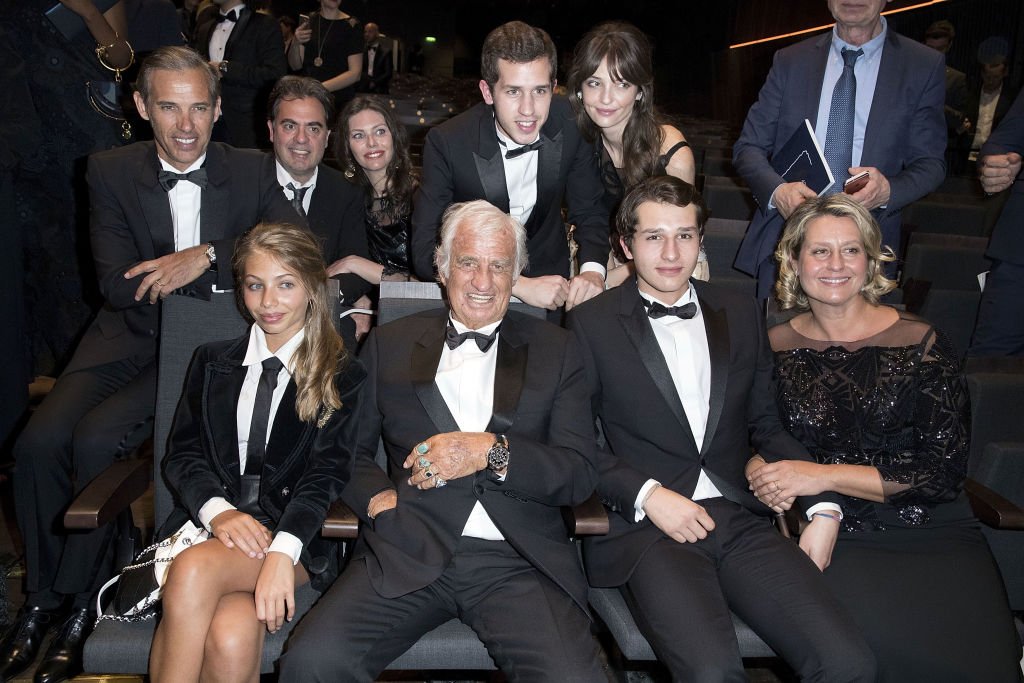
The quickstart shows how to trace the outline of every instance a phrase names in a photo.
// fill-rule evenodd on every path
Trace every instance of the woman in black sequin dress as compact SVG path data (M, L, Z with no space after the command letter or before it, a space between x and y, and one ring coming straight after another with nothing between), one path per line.
M336 153L347 179L363 189L365 198L367 238L371 260L355 256L344 257L328 271L331 276L341 273L354 273L374 284L379 284L382 279L407 278L409 271L408 253L413 193L417 185L413 173L406 130L381 99L360 94L346 106L339 117L339 132L336 144Z
M789 220L775 255L780 264L776 293L782 308L804 311L768 331L776 359L779 411L788 430L805 444L819 464L785 460L767 464L755 456L747 470L751 485L759 499L778 510L788 508L794 497L832 490L842 495L842 511L810 511L836 520L837 541L831 557L812 558L823 569L827 582L862 627L877 656L881 681L1019 681L1021 651L998 570L963 492L969 449L969 399L957 352L946 338L924 320L877 303L895 284L884 277L883 264L893 259L890 249L882 247L879 226L861 206L842 193L806 202Z

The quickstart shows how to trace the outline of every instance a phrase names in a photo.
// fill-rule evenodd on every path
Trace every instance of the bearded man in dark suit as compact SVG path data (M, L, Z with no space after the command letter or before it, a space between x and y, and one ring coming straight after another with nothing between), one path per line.
M589 627L586 584L573 543L566 537L559 506L579 504L591 495L595 482L592 429L587 408L587 388L576 346L566 331L539 319L507 310L514 283L527 258L525 232L518 222L482 200L451 206L445 217L435 263L451 307L402 318L372 331L361 354L368 372L359 417L361 430L353 477L342 496L365 525L348 568L298 626L282 662L282 681L370 681L425 633L457 616L474 630L510 680L605 681ZM390 477L374 460L381 439L389 462Z
M261 154L210 142L211 129L220 112L218 76L198 53L186 47L168 47L155 50L141 67L135 101L140 115L151 123L155 139L95 154L89 160L87 178L90 190L92 250L104 304L51 392L36 411L15 445L15 500L18 522L25 545L27 596L17 624L0 646L0 672L6 680L31 664L47 631L71 610L37 670L36 681L65 680L80 671L82 646L93 622L91 595L111 573L111 527L87 533L63 534L62 515L72 497L117 458L126 456L151 434L155 403L156 355L159 330L159 301L175 291L208 298L213 288L232 288L231 262L234 239L260 220L299 221L272 178L262 171Z
M675 680L706 681L746 680L729 609L735 612L796 670L802 681L874 681L874 658L866 642L821 578L838 534L841 511L832 493L801 500L810 521L797 546L772 528L771 510L753 497L743 473L753 451L769 462L779 458L811 459L805 448L784 431L776 410L771 355L762 312L754 299L692 279L707 216L703 201L691 185L669 175L641 182L625 196L616 217L621 244L635 265L636 277L571 311L568 323L579 341L591 386L594 417L599 419L607 445L598 451L599 494L611 512L609 535L586 540L583 559L593 586L621 587L635 620Z

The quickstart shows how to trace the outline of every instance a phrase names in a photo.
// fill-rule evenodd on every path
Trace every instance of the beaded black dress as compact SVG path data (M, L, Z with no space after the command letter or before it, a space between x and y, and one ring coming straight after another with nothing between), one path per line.
M843 495L843 521L832 560L823 576L864 631L879 661L879 681L1018 681L1020 650L999 571L963 492L969 449L970 410L968 393L956 351L943 335L918 317L903 312L895 323L873 337L853 343L822 342L802 336L787 322L768 331L775 354L779 411L786 428L822 463L872 466L879 471L886 499L882 504Z
M366 211L366 227L370 259L384 266L383 276L402 274L409 275L409 244L411 224L411 207L395 207L390 197L386 195L382 197L375 197Z

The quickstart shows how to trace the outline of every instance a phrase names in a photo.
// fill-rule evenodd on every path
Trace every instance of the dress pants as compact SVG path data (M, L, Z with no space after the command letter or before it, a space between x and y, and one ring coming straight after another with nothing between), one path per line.
M1024 356L1024 265L995 260L987 278L979 309L978 317L971 346L967 355L974 357L995 356Z
M493 659L510 681L592 682L609 680L601 668L598 646L591 633L589 617L569 596L521 556L506 542L463 537L449 566L436 581L421 589L395 598L382 597L373 589L364 559L354 560L296 628L281 661L281 681L369 682L426 633L456 616L473 629L484 643Z
M44 401L34 413L15 445L14 491L17 520L24 541L27 572L27 588L30 593L88 596L113 572L111 540L114 531L110 525L90 532L67 532L63 526L63 514L74 496L115 460L132 452L151 434L155 399L156 362L140 365L131 360L120 360L100 366L76 370L62 375Z
M875 681L875 660L867 642L845 610L828 589L819 570L794 542L779 535L767 518L757 516L724 497L700 501L717 525L707 538L696 543L679 543L665 536L648 549L622 590L638 625L675 680L700 682L747 681L729 609L735 612L796 671L801 680L840 683L846 681Z

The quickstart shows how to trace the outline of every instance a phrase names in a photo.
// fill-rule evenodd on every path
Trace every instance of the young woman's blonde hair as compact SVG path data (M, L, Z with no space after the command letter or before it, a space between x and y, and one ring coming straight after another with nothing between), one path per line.
M342 404L335 383L335 374L348 363L348 355L342 340L331 319L332 309L327 286L328 280L321 250L314 235L306 229L287 223L259 223L237 241L232 264L237 298L244 317L252 323L252 318L244 304L245 265L249 257L256 252L261 252L274 258L298 279L309 298L305 319L305 335L293 357L293 377L297 387L295 407L298 417L305 422L316 421L322 408L339 409Z
M851 219L856 226L867 258L867 273L860 293L872 304L877 304L882 296L896 288L896 282L886 277L883 264L895 261L896 257L889 246L883 246L880 227L868 211L859 203L842 192L810 199L797 208L786 223L774 255L778 263L778 274L775 286L775 294L781 309L807 310L810 306L807 297L800 284L796 263L799 258L809 225L814 220L826 216Z

